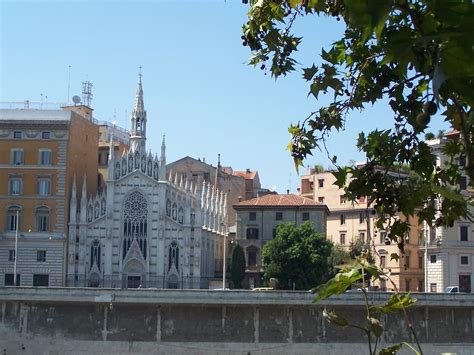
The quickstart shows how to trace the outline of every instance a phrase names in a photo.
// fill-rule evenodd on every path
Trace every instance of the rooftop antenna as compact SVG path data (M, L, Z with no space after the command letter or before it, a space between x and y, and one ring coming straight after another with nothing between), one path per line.
M71 65L69 65L68 68L68 87L67 98L67 102L69 102L70 94L70 81L71 69Z
M89 81L87 80L83 82L82 83L82 92L84 105L91 107L91 103L93 96L92 92L92 88L93 84Z
M80 97L78 95L74 95L72 98L72 100L74 104L75 105L79 104L81 101Z

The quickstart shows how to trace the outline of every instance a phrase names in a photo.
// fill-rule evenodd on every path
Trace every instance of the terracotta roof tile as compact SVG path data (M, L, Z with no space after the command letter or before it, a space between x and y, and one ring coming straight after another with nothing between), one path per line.
M325 207L327 206L318 202L308 198L293 194L269 194L263 196L239 202L239 203L233 206L237 208L242 207L257 207L261 206L274 207L294 207L298 206L317 207Z

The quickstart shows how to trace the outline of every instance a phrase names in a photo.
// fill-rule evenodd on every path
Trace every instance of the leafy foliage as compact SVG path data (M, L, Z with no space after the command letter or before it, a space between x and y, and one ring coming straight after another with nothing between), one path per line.
M247 22L243 27L243 41L252 51L251 63L269 71L276 78L298 69L297 63L292 57L303 39L292 34L292 26L299 17L312 16L325 16L344 21L345 29L344 35L327 48L321 50L322 64L302 65L302 77L308 82L310 95L317 99L322 95L329 95L332 101L326 106L316 108L308 117L288 127L292 138L289 147L297 168L315 148L323 148L329 134L342 130L348 113L359 110L385 99L393 112L393 128L358 135L357 147L366 154L367 162L364 166L339 167L335 174L340 188L346 188L349 199L366 196L379 217L378 226L384 226L390 239L395 241L410 229L408 222L400 222L395 226L388 226L391 217L401 213L406 216L418 215L420 222L448 226L461 217L471 217L465 200L456 186L460 178L459 155L466 157L465 173L470 177L471 186L474 180L474 89L474 5L469 1L384 0L252 0ZM431 118L438 110L442 110L442 116L460 136L450 141L443 152L449 157L446 166L437 167L435 157L423 139ZM400 166L408 166L412 172L401 171ZM436 203L438 194L444 197L442 203ZM338 157L328 156L336 165Z
M264 277L267 281L271 278L277 278L280 285L284 288L292 288L293 282L297 290L307 290L326 281L332 269L330 258L332 250L332 243L326 239L324 235L315 232L313 226L310 222L306 222L299 227L296 227L292 224L282 224L277 227L276 237L265 244L262 253L262 260L265 267Z
M241 284L245 276L245 257L243 249L238 243L233 248L232 252L231 263L231 269L230 271L231 275L231 279L233 282L235 288L241 288L242 286Z
M377 346L383 335L384 327L380 319L380 314L403 312L408 323L408 325L418 345L418 350L420 347L417 338L408 317L407 310L415 304L416 300L408 294L393 293L385 304L369 304L369 298L364 287L359 289L365 300L367 316L367 323L365 327L360 325L352 324L345 318L334 310L324 307L323 312L323 317L330 323L336 326L345 327L351 327L359 329L367 335L370 354L376 354ZM318 293L313 302L318 302L332 296L344 293L350 286L366 279L367 275L374 280L385 281L390 280L389 275L372 263L367 262L368 254L365 253L351 261L350 263L338 266L340 271L336 276L325 283L313 289L312 291ZM405 342L380 350L379 354L395 354L404 344L416 353L422 353Z

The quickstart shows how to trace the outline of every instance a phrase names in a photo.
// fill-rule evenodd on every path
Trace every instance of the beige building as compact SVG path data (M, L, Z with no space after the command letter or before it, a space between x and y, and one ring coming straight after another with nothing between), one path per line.
M426 289L430 292L444 292L447 286L458 286L461 292L472 292L474 289L474 282L473 278L474 270L474 224L466 219L456 221L452 228L438 227L429 227L425 222L424 231L424 239L429 242L421 246L420 251L426 253ZM443 138L435 139L425 142L431 147L432 151L437 157L436 165L440 167L444 165L447 159L443 152L444 145L450 140L455 139L459 139L459 132L452 131L445 134ZM466 196L473 193L472 188L469 191L469 178L463 173L459 185L462 194ZM464 167L465 163L464 157L459 157L459 165ZM471 213L474 213L474 209L471 208Z
M26 286L63 286L65 277L65 263L67 232L67 223L69 219L69 200L74 175L78 177L79 182L83 185L83 177L87 175L86 189L88 193L95 194L97 177L97 127L92 121L92 110L85 106L69 106L59 110L15 109L0 109L0 210L4 214L0 221L0 285L13 285L15 262L16 258L17 285ZM15 248L15 241L18 234L18 242Z
M275 236L277 225L284 223L293 223L297 226L307 221L311 221L314 225L316 231L322 233L326 232L326 227L327 217L329 213L327 206L307 198L292 194L281 195L275 194L270 194L240 202L233 206L237 213L237 229L235 242L239 243L243 247L246 260L246 276L243 283L243 287L251 289L262 285L263 267L261 260L261 253L266 242L272 240Z
M391 260L390 254L399 252L397 245L393 243L386 245L386 232L375 227L376 216L374 209L368 206L366 197L362 197L355 203L348 201L343 190L334 185L336 179L330 170L318 174L311 170L308 175L302 176L300 190L301 195L313 199L322 204L326 204L330 211L327 221L327 238L334 243L348 247L358 239L369 242L375 246L376 254L376 263L386 269L391 271L391 276L399 289L403 291L423 291L424 287L423 274L423 255L419 250L420 229L415 219L410 220L412 230L405 240L405 254L401 256L399 261ZM383 289L391 289L389 284L376 285Z
M261 190L261 186L259 176L257 171L251 171L249 168L244 171L233 171L232 174L236 176L239 176L245 179L245 192L244 199L246 200L251 199L258 196Z

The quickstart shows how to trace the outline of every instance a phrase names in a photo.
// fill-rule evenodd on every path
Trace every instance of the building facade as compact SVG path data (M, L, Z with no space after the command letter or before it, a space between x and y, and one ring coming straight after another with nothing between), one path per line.
M455 222L451 228L431 226L425 223L424 228L424 242L420 248L426 257L426 290L430 292L444 292L447 287L452 286L458 286L461 292L474 292L474 224L466 219L462 219ZM443 152L444 145L451 139L459 139L459 132L455 131L447 132L444 137L431 140L426 142L431 148L436 157L436 166L443 167L448 158ZM465 197L472 196L474 192L469 186L469 178L464 174L462 170L465 165L465 160L462 156L458 158L461 171L461 179L458 186L459 190ZM471 206L471 214L474 210Z
M106 181L108 181L108 166L110 146L112 142L114 149L114 154L120 156L130 148L130 132L127 130L107 121L100 121L102 122L97 122L99 130L98 145L98 168L99 172L98 181L98 185L100 192L106 188Z
M326 205L319 203L307 198L291 194L282 195L274 194L270 194L248 200L243 201L233 206L237 214L237 229L235 242L239 243L244 250L246 262L246 275L243 283L243 287L252 289L252 288L261 286L263 282L262 278L264 270L261 260L261 253L266 242L272 240L276 234L276 228L279 224L288 223L293 223L298 226L305 222L309 221L313 223L316 232L325 233L327 218L329 211Z
M14 285L14 269L16 268L16 284L22 286L64 286L67 231L67 223L69 219L69 199L74 175L91 177L84 183L88 191L95 194L97 170L97 127L92 121L92 110L85 106L72 106L57 110L16 109L8 110L0 110L0 209L3 215L0 219L0 285Z
M164 136L159 156L146 151L147 113L144 108L142 83L140 75L134 109L131 117L130 148L119 155L112 138L109 147L106 190L91 196L86 196L86 185L73 184L69 210L78 212L70 214L69 227L67 265L67 286L132 288L136 287L177 288L206 288L215 274L216 242L222 243L227 231L226 193L205 181L192 179L176 173L168 173L166 166L166 149Z
M328 171L317 173L311 170L308 175L302 176L300 190L301 195L327 205L330 211L327 222L327 238L336 244L349 248L351 244L359 240L374 246L376 251L375 256L377 265L390 272L391 278L401 291L424 291L423 254L419 249L421 229L415 217L410 217L411 232L405 238L404 254L400 256L399 260L391 260L390 255L394 253L399 253L396 243L390 242L386 239L386 231L375 226L377 216L374 209L369 206L365 195L354 203L347 200L344 190L333 184L337 181L332 172ZM375 284L383 290L390 289L390 283Z

